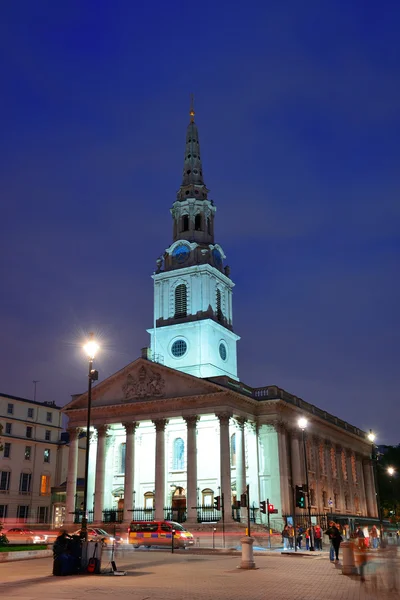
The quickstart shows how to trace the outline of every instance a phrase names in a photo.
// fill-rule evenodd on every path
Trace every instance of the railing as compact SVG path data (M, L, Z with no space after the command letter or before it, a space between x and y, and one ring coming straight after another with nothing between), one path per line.
M134 521L150 521L154 520L155 510L154 508L146 508L138 507L140 508L135 508L130 511L131 515L131 519Z
M119 509L112 508L110 509L104 509L103 512L103 522L106 523L121 523L123 520L123 510Z
M311 512L311 516L312 524L318 524L325 531L328 527L328 523L332 518L332 514L327 512L319 513ZM303 513L296 513L295 518L295 524L305 530L309 527L308 510ZM282 515L286 522L290 515Z
M216 510L213 506L206 506L202 505L196 507L197 511L197 521L200 523L209 523L221 521L222 517L221 511Z
M172 507L164 507L164 519L181 523L185 522L187 518L187 510L182 508L176 509Z
M80 524L84 515L84 512L81 510L77 510L73 512L74 516L74 521L72 521L76 524ZM88 511L88 523L93 523L93 510L89 510L91 511Z

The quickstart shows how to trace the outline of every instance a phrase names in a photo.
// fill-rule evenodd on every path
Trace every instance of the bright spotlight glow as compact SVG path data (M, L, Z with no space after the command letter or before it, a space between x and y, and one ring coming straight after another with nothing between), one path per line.
M308 422L306 418L303 417L298 419L298 424L299 428L303 430L306 429Z
M370 432L367 437L368 437L369 441L372 443L373 443L376 437L374 433L373 433L371 429Z
M393 476L395 472L395 469L392 467L388 467L387 471L390 476Z
M97 343L94 339L94 335L95 334L91 333L88 341L83 347L85 352L89 359L93 360L94 359L96 354L99 349L99 345Z

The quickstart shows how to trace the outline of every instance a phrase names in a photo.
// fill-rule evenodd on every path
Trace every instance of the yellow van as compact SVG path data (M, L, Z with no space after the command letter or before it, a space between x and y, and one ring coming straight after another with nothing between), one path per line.
M142 545L148 547L156 546L171 547L172 543L172 535L174 535L174 548L184 548L194 545L194 539L192 534L184 529L181 524L171 521L132 521L128 530L129 536L129 543L136 548Z

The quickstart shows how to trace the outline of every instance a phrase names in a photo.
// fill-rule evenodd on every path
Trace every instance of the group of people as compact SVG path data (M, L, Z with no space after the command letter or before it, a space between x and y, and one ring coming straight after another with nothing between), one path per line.
M328 529L324 533L319 524L306 528L297 525L296 530L292 525L286 524L282 532L282 537L284 550L294 550L295 547L302 551L303 539L305 540L305 549L309 551L312 546L317 551L323 550L323 534L327 535L330 541L330 561L339 560L339 549L342 538L340 531L340 526L330 520Z

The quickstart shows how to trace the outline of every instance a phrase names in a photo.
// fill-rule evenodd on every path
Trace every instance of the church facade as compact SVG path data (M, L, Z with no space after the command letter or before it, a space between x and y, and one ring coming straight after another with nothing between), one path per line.
M363 431L275 386L251 388L238 379L236 347L239 337L233 330L232 295L234 286L224 252L214 237L215 205L204 182L198 132L192 109L187 130L182 182L171 210L173 225L172 243L158 260L154 279L154 321L150 333L150 348L143 350L141 357L93 388L91 430L89 446L88 508L95 523L103 523L113 511L120 511L122 521L128 524L134 515L160 519L170 517L191 523L220 519L220 512L213 509L215 497L223 497L226 523L245 517L245 512L231 510L248 485L254 519L265 523L266 517L260 510L260 501L269 500L277 510L273 523L279 529L285 517L295 512L295 487L304 484L308 475L311 506L314 513L331 512L345 516L377 518L377 511L370 444ZM78 437L86 425L87 393L76 397L63 409L69 420L70 444L66 501L66 524L73 522L76 515L76 483L78 463ZM304 441L297 423L300 417L307 417L308 425Z

